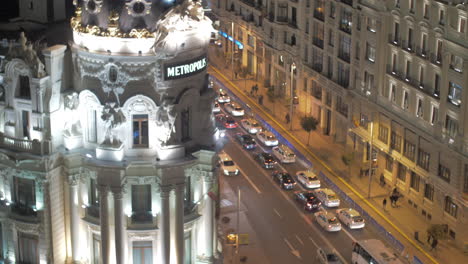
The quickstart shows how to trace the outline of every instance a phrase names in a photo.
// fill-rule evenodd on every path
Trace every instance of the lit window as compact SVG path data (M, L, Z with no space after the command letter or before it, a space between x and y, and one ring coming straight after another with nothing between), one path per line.
M449 89L448 98L449 102L456 106L460 106L461 105L462 95L462 87L459 85L453 82L449 82Z
M133 118L133 146L136 147L148 147L148 115L134 115Z
M451 59L450 68L457 72L462 73L463 71L463 59L460 57L452 54L451 57Z
M368 17L367 20L367 29L371 32L376 32L377 24L377 22L375 18L372 18Z
M368 43L367 42L366 52L366 56L367 60L372 61L370 62L375 62L375 58L376 52L375 47L374 47Z
M445 198L445 204L444 208L445 212L452 216L456 218L457 217L458 205L456 205L453 201L451 197L447 196Z

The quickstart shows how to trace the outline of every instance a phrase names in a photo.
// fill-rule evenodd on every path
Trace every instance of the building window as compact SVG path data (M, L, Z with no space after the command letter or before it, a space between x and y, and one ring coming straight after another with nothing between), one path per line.
M407 48L408 50L412 50L413 48L413 30L412 28L408 28L407 41Z
M357 15L356 29L359 31L361 30L361 16L359 15Z
M364 73L364 87L366 91L371 91L373 89L374 83L374 75L369 73L366 70Z
M446 196L445 199L445 204L444 208L445 212L449 214L450 215L455 218L457 217L458 205L455 204L450 196Z
M424 3L423 12L423 16L425 19L429 19L429 5L428 3Z
M315 2L314 17L322 21L324 21L324 1L322 0L316 0Z
M415 12L414 7L414 0L409 0L409 4L410 12L413 13Z
M416 191L419 192L420 178L420 176L416 174L416 173L412 171L410 177L410 188L411 188Z
M402 101L402 105L401 105L403 109L406 109L404 110L408 109L409 106L408 102L409 98L409 94L408 91L404 90L403 93Z
M183 142L187 141L191 139L191 107L188 107L181 112L181 138Z
M148 115L133 115L133 147L148 147Z
M35 236L19 232L18 235L18 242L19 258L19 262L22 263L39 263L38 241L38 238Z
M337 112L341 113L343 116L347 117L348 115L348 104L342 101L342 97L338 95L337 97L336 104L336 108Z
M330 107L331 107L332 101L332 96L331 92L326 91L325 94L325 104Z
M133 247L132 251L133 259L133 264L152 264L153 262L153 257L152 259L153 252L152 245L152 241L133 241Z
M336 8L334 3L332 2L330 2L330 12L329 16L332 18L335 18L336 14Z
M255 37L249 34L248 35L248 40L247 42L250 47L254 47L255 45Z
M327 63L327 76L330 80L333 76L333 60L331 56L328 56Z
M340 85L345 88L347 88L349 84L349 68L344 65L343 63L339 62L338 63L338 68L337 66L338 73L337 80L339 85Z
M424 114L423 107L423 99L421 98L417 98L416 112L416 116L420 118L423 118L423 112Z
M431 125L435 125L438 121L439 118L438 117L439 113L438 112L439 110L437 106L433 105L432 104L431 117Z
M405 78L406 81L410 81L411 79L411 60L406 60Z
M21 111L22 127L23 133L23 137L29 140L30 138L30 132L29 134L30 128L30 114L28 110L23 110Z
M400 8L400 0L395 0L395 6L396 8Z
M432 201L433 201L434 195L434 186L432 184L428 183L426 183L424 187L424 197L429 200Z
M439 97L440 93L440 78L439 74L435 74L434 81L434 95L435 97Z
M309 23L309 19L306 19L305 26L305 33L308 34L309 32L309 28L310 24Z
M393 164L394 160L391 155L385 154L386 159L385 166L385 170L391 172L393 171Z
M355 45L355 58L356 60L360 60L360 46L359 42L356 42Z
M329 29L329 46L333 47L334 45L334 33L333 29Z
M401 151L401 147L402 137L399 135L394 131L391 132L390 144L390 148L398 152L399 154Z
M415 145L407 140L405 138L404 145L403 155L412 161L416 160L415 159Z
M322 72L323 68L323 54L318 49L314 48L312 50L312 67L315 71L320 72Z
M97 141L97 111L94 109L92 109L88 108L87 113L87 134L88 142L92 143L96 143Z
M31 99L31 92L29 78L28 76L20 75L19 78L19 97L22 98L27 99Z
M424 58L427 54L427 34L423 33L422 32L421 39L421 54Z
M359 126L367 130L368 129L369 119L367 115L361 113L360 115Z
M438 171L438 176L447 182L450 182L451 174L451 172L449 168L441 164L439 164Z
M381 124L379 124L379 130L378 139L382 142L386 144L388 144L388 127L385 126Z
M347 10L346 8L342 8L341 11L341 17L339 25L339 28L343 31L347 33L351 34L352 26L352 12Z
M400 181L405 182L406 180L406 172L407 168L403 164L399 163L398 164L397 179L402 180Z
M144 185L132 185L131 189L132 193L131 192L132 202L132 222L141 223L152 223L151 191L151 184L146 184Z
M451 57L451 59L450 68L457 72L462 73L463 71L463 59L460 57L452 54Z
M349 63L350 61L351 43L351 38L348 36L346 36L342 35L341 37L340 35L339 50L338 57L345 61Z
M375 18L367 17L367 30L374 33L376 32L377 24L377 20Z
M419 74L419 86L420 88L424 88L424 68L421 64Z
M320 84L314 80L312 80L312 84L311 91L312 96L319 100L323 99L322 98L322 88Z
M436 45L436 61L437 63L441 63L442 59L442 40L438 39L437 38Z
M92 247L92 264L99 264L101 263L100 258L101 260L101 241L99 236L95 234L93 234Z
M466 18L460 17L459 16L458 31L458 32L463 33L465 33L466 27Z
M388 97L389 95L389 100L394 103L396 102L396 85L392 83L391 85L390 83L390 89L389 93Z
M366 59L371 62L375 62L375 55L376 57L375 51L376 53L375 47L374 47L368 43L366 43Z
M444 19L445 21L445 11L442 9L440 9L439 12L439 23L440 25L444 25L445 24Z
M422 149L418 149L418 159L417 164L422 168L427 171L429 171L430 159L430 154Z
M303 56L305 63L306 61L306 65L309 61L309 51L308 53L309 48L307 44L304 46L304 58Z
M446 117L445 127L447 135L452 139L455 139L458 134L458 121L450 116L448 114Z
M321 23L314 23L313 26L313 36L312 41L313 39L313 44L321 48L323 48L324 40L324 25Z
M32 179L23 178L14 176L14 188L13 199L14 203L12 206L12 210L16 213L23 215L35 215L36 204L35 181Z
M88 215L93 216L91 217L99 218L100 214L99 203L99 196L96 179L90 178L89 182L88 197L88 206L86 211Z
M399 42L399 23L397 22L394 23L394 27L393 42L396 44L400 43Z

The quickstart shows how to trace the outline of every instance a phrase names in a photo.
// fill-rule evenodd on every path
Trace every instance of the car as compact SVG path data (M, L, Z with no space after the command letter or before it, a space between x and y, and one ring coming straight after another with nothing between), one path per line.
M272 148L272 154L282 163L294 163L296 160L296 156L289 147L286 146L282 144L279 145Z
M219 113L221 110L220 106L218 102L215 102L212 109L213 113Z
M256 134L261 131L262 131L263 128L261 126L255 119L250 118L248 119L242 119L240 123L241 123L241 125L248 133L252 134Z
M255 155L255 160L259 162L260 166L261 166L266 169L273 169L275 166L277 162L274 159L272 155L266 152L262 152Z
M321 188L314 190L315 195L320 199L325 206L330 207L337 207L340 205L340 201L335 193L331 189L325 188Z
M325 211L326 210L321 210L315 213L314 214L315 218L318 224L327 231L332 232L336 232L341 230L341 224L333 213Z
M219 114L215 116L215 117L217 124L226 128L229 129L237 128L237 123L231 116L223 114Z
M311 171L299 171L296 173L296 177L298 181L299 182L306 188L311 189L316 188L320 188L321 184L320 181L315 173Z
M229 103L231 100L227 93L222 90L220 90L218 94L218 98L217 99L219 103Z
M296 184L296 183L289 173L285 172L276 171L272 173L273 179L280 184L280 187L284 189L289 190L293 189Z
M318 248L317 251L317 263L322 264L342 264L341 260L339 259L338 255L335 250L330 249L326 248Z
M238 104L233 102L225 104L225 108L227 112L231 114L233 116L237 117L241 116L244 116L245 113L243 108Z
M264 131L257 133L257 138L259 141L260 142L266 146L273 147L278 145L278 140L274 134L272 132L268 131Z
M308 191L298 191L300 192L295 192L294 197L297 202L303 206L305 211L313 212L319 210L321 206L321 202L320 201L312 192Z
M251 135L247 134L236 133L236 138L243 147L245 149L250 150L256 148L257 145L255 139L253 139Z
M355 209L349 208L342 208L337 210L336 209L336 213L341 222L349 228L352 229L357 229L364 228L365 224L365 221L359 213Z
M220 167L223 172L224 175L229 176L234 175L238 175L239 173L239 169L237 165L234 162L229 155L224 152L218 154Z

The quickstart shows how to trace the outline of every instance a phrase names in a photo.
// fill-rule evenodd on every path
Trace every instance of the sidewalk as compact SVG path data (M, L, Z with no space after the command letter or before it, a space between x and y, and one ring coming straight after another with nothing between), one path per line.
M240 210L238 210L237 199L237 195L235 192L224 179L220 176L220 191L221 195L220 199L220 220L218 223L219 231L222 235L223 247L223 258L219 263L229 264L248 263L268 263L268 260L264 253L260 243L248 219L248 212L242 201L241 202ZM237 224L237 218L239 215L239 234L248 234L248 245L240 245L238 253L236 251L235 246L226 243L226 235L230 233L236 233L238 227ZM224 222L223 219L229 218L229 221Z
M210 49L210 63L214 66L223 65L218 73L211 69L211 73L228 86L235 93L247 103L267 120L272 119L271 125L289 139L291 143L306 154L317 168L321 170L343 190L357 202L362 201L361 206L384 227L398 238L406 247L410 255L417 255L425 264L434 263L448 264L453 263L468 263L468 257L459 249L454 246L451 241L440 241L436 251L429 252L430 247L426 242L426 231L430 223L419 215L415 213L405 199L399 200L397 208L392 208L388 199L391 190L388 184L384 187L379 185L379 175L374 176L371 185L371 198L366 200L370 180L367 176L359 177L359 167L354 166L349 174L349 169L343 162L341 157L345 152L344 145L335 143L332 137L323 135L315 131L311 135L310 146L305 146L309 134L301 129L299 118L292 118L293 126L293 131L288 131L290 125L286 123L285 116L289 110L285 104L279 100L274 104L269 101L266 94L267 88L263 87L263 83L252 80L232 80L232 70L225 70L225 64L220 57L216 57L215 52ZM249 94L251 87L256 84L259 88L256 97ZM387 196L387 207L385 212L382 207L382 199ZM258 98L262 94L264 98L262 107L258 103ZM419 241L414 240L414 231L419 231ZM236 87L226 83L226 79L230 80ZM424 250L425 254L418 250L415 245ZM308 150L315 156L307 155ZM320 162L327 165L320 167ZM431 261L431 257L437 261Z

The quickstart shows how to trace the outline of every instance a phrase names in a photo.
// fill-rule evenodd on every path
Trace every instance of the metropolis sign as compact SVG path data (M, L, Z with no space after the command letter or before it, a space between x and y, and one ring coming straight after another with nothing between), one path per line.
M207 59L205 55L198 57L189 61L181 62L174 64L169 64L164 66L164 79L167 80L177 79L187 77L195 74L201 72L206 69L207 65Z

